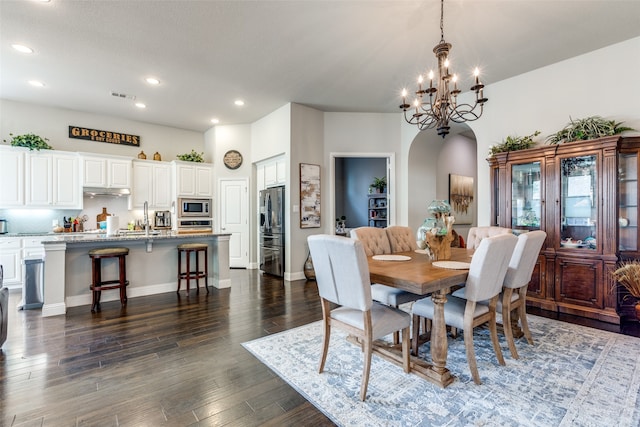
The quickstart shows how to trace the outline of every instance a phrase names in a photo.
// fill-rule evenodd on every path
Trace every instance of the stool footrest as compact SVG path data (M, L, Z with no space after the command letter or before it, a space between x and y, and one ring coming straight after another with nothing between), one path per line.
M113 289L118 289L122 287L122 286L119 280L110 280L108 281L104 281L102 282L98 285L90 285L90 289L94 291L99 291ZM124 287L129 285L129 281L127 279L124 283Z

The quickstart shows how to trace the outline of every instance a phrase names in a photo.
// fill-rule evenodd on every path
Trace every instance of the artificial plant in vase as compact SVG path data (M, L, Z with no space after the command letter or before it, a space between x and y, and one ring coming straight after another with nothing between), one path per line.
M378 193L383 193L387 185L386 176L384 176L380 178L374 177L371 187L375 188L376 189Z
M181 154L177 155L178 159L183 161L198 162L204 162L204 153L198 153L194 150L192 149L190 153Z

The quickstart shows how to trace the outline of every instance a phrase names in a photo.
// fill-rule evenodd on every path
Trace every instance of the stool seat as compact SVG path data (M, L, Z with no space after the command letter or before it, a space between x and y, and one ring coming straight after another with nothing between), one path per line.
M177 292L180 292L182 279L186 280L186 289L188 294L190 288L190 280L196 280L196 290L199 294L199 280L204 277L206 291L209 293L208 282L208 244L195 242L191 243L185 243L177 245L178 255L178 285ZM204 270L200 270L199 257L200 252L204 252ZM191 271L191 256L192 252L195 256L195 270ZM182 258L183 260L182 254L185 254L186 262L185 270L183 273Z
M207 249L208 245L204 243L185 243L177 246L178 250L193 249L191 250L198 249Z
M129 248L116 247L118 248L103 248L93 249L89 251L89 256L109 256L128 255L129 251Z
M120 289L120 297L121 305L125 306L127 301L126 288L130 283L126 278L126 257L129 252L129 248L115 247L112 248L99 248L90 250L88 253L91 259L92 267L92 281L90 288L92 291L92 303L91 312L99 311L101 293L103 290ZM110 280L102 280L101 261L110 258L118 258L118 279Z

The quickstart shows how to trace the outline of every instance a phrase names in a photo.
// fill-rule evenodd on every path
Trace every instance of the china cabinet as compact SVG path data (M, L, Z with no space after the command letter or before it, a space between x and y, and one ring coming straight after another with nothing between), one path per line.
M388 206L386 193L376 193L368 195L368 226L383 228L387 226L387 206Z
M511 228L518 233L542 228L548 235L540 254L528 291L528 304L549 310L583 316L614 323L620 323L620 296L609 291L614 285L611 275L621 257L633 258L638 256L638 218L637 167L640 148L640 137L611 136L589 141L580 141L496 154L489 158L492 189L491 224Z

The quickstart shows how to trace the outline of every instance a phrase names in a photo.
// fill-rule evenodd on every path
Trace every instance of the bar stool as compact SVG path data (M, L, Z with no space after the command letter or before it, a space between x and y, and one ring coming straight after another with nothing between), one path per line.
M186 289L188 294L190 287L190 280L196 280L196 285L197 293L199 293L199 279L204 277L206 290L209 294L208 281L208 245L205 243L185 243L177 246L178 252L178 287L177 292L179 292L181 287L181 280L186 279ZM204 271L200 270L199 259L200 252L204 252ZM191 253L195 253L195 270L191 272L191 267L190 263L191 259ZM182 260L182 256L183 252L186 256L186 268L183 273Z
M115 247L113 248L102 248L90 250L89 254L92 264L92 284L89 286L92 291L92 303L91 312L99 311L101 290L120 289L120 301L122 306L125 306L127 302L126 289L130 282L126 278L126 256L129 252L129 248ZM118 258L119 279L102 281L101 260L109 258Z

